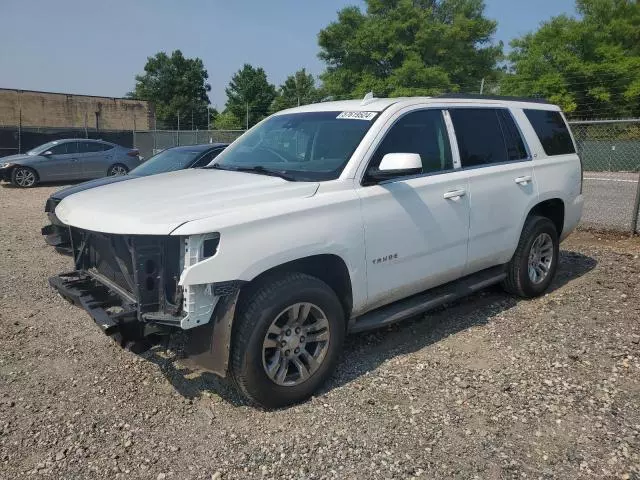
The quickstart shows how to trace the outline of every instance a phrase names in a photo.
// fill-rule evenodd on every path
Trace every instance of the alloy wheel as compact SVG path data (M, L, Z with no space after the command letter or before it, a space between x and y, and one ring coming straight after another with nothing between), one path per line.
M295 386L309 379L318 369L326 357L331 333L329 323L325 314L319 307L311 303L303 302L289 306L277 316L271 324L263 341L263 367L268 377L276 384L282 386Z
M36 180L35 173L28 169L23 168L19 168L15 174L15 182L21 187L30 187L34 185Z
M546 279L549 273L553 259L554 250L552 237L547 233L542 233L537 236L532 245L529 253L528 270L529 279L535 284L540 284Z
M125 167L124 167L120 165L114 165L111 169L111 176L118 176L125 175L128 173Z

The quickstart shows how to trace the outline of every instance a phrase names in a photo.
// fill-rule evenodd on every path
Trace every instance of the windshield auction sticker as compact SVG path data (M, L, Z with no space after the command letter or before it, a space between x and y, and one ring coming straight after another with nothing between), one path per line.
M376 116L377 112L357 111L343 111L335 118L340 119L354 119L361 120L370 121Z

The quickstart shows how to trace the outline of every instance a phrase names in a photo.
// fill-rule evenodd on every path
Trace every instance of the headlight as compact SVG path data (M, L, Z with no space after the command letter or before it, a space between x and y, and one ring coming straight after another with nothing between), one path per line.
M1 165L0 163L0 168L7 168L14 165L13 163L2 163Z
M199 262L216 254L220 239L219 233L210 233L208 234L192 235L184 239L185 247L184 266L187 267L194 265Z

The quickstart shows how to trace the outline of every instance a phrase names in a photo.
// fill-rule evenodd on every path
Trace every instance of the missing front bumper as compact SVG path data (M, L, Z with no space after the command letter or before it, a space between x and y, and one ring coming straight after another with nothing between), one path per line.
M142 341L153 335L170 333L164 326L140 322L138 318L136 303L123 292L114 289L112 285L107 285L94 275L81 271L75 271L54 276L49 279L49 284L64 298L75 305L85 310L102 331L123 346Z
M151 321L139 321L137 303L129 294L98 274L84 271L75 271L52 276L48 282L61 296L87 312L99 328L123 347L129 347L133 344L137 345L135 352L140 353L153 345L152 339L160 335L167 335L180 330L180 317L165 315L157 321L152 320L153 315L148 316ZM187 336L186 350L187 356L186 363L212 372L222 377L226 376L229 360L232 326L237 302L240 293L239 282L218 285L218 293L223 293L215 307L210 321L202 326L185 331Z

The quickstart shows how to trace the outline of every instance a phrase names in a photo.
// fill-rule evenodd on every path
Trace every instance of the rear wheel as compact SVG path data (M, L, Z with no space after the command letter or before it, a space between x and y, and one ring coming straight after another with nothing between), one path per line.
M507 277L503 283L504 288L509 292L524 298L531 298L541 295L548 289L556 273L559 254L559 240L555 225L549 218L538 216L531 216L526 220L517 249L507 268Z
M287 273L269 279L258 286L239 303L235 321L231 360L231 373L238 390L248 401L267 408L276 408L300 402L310 397L326 380L334 370L345 335L345 322L343 308L334 291L320 279L299 273Z
M107 173L108 176L116 176L125 175L128 173L128 169L125 165L121 164L117 163L119 164L115 164L110 167Z
M37 184L38 178L36 171L28 167L19 166L14 168L12 172L11 181L13 185L23 188L29 188L34 186Z

